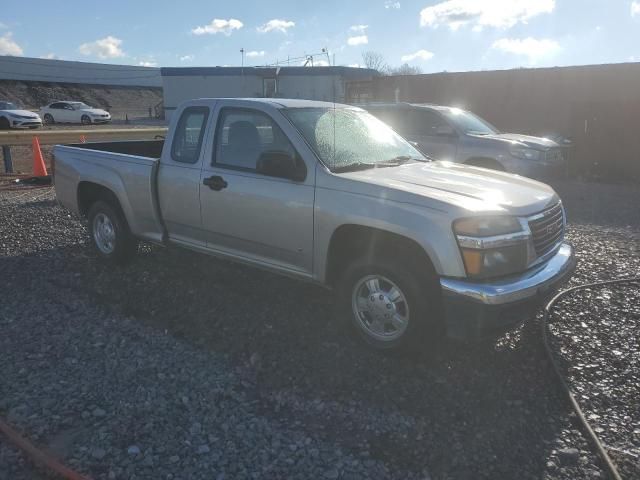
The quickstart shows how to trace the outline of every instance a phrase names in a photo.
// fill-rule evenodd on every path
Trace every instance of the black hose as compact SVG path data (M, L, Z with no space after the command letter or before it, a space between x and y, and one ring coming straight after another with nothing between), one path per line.
M603 461L612 479L617 480L623 480L615 465L609 456L605 448L589 424L584 414L563 375L554 357L548 341L548 322L551 310L558 301L570 293L580 290L610 285L629 284L636 284L640 283L640 277L628 278L597 282L575 286L560 292L549 301L544 310L544 314L541 325L543 343L548 357L553 367L562 388L571 405L580 421L584 430L587 434L593 446Z

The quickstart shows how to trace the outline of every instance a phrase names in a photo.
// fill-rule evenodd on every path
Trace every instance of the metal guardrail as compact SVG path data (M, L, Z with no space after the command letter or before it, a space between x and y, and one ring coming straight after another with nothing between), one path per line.
M151 139L158 135L165 136L167 132L166 126L160 128L140 128L118 129L95 129L61 130L31 130L9 131L0 131L0 145L5 146L10 146L31 145L33 137L38 137L40 145L49 144L79 143L84 136L86 142L99 141L136 140Z

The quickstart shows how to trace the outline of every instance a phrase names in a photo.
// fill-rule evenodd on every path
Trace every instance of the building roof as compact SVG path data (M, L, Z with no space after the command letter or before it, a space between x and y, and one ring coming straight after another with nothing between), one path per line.
M289 66L284 66L280 67L164 67L160 69L162 77L179 76L236 76L249 75L265 77L288 76L341 76L353 80L363 80L379 75L378 71L372 69L341 66L325 66L309 67L297 66L293 67Z
M254 103L257 102L269 104L277 108L333 108L337 106L339 108L356 108L353 106L337 103L322 101L299 99L277 98L242 98L231 97L227 98L201 98L193 101L197 103L198 100L231 100L240 102L245 101Z

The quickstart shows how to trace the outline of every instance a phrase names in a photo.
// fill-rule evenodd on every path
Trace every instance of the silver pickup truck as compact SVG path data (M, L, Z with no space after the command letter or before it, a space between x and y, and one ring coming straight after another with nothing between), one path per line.
M200 99L183 103L174 114L166 140L76 144L55 146L57 199L69 210L88 217L89 230L99 255L115 263L124 263L136 252L138 240L178 246L254 265L334 289L338 310L367 344L380 349L425 348L443 333L455 338L477 338L507 329L531 316L542 299L570 275L575 264L572 247L564 241L565 213L558 195L547 185L514 175L481 168L429 160L385 124L360 108L313 101L276 99Z

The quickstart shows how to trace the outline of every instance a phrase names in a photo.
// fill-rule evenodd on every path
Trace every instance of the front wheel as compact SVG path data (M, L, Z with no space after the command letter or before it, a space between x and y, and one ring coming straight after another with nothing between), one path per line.
M0 130L5 130L10 128L10 124L7 118L3 117L0 117Z
M384 261L369 263L362 261L355 261L345 270L337 286L342 314L350 320L351 327L359 337L369 346L379 350L400 351L404 350L414 352L421 350L426 351L441 336L440 321L440 294L436 277L430 272L420 272L414 266Z
M137 251L138 241L131 233L123 214L117 209L108 203L103 201L97 201L91 206L88 216L88 220L89 228L94 245L101 258L113 264L124 264L130 261L133 256Z
M51 125L55 123L55 121L52 115L47 113L48 114L45 114L43 119L45 124L47 125Z
M83 115L81 118L81 123L84 125L90 125L92 122L90 117L86 115Z

